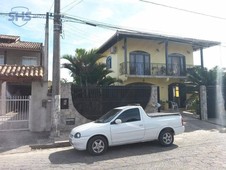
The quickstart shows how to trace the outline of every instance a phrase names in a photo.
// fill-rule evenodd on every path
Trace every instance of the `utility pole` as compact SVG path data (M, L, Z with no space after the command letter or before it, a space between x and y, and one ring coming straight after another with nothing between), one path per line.
M45 38L44 51L44 55L42 61L44 64L44 81L48 82L46 81L48 81L48 59L49 55L48 57L49 49L49 14L47 11L46 15L46 19L45 32Z
M60 116L60 36L62 29L61 21L60 6L60 0L54 0L54 24L53 43L53 64L52 83L52 116L53 120L52 125L52 135L57 136L59 136L59 132L58 127Z

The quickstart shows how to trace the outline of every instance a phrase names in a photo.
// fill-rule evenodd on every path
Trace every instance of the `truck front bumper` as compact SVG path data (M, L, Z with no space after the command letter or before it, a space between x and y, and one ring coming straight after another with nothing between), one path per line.
M86 150L87 143L89 138L88 137L74 138L74 137L70 135L69 137L69 141L72 146L77 150Z

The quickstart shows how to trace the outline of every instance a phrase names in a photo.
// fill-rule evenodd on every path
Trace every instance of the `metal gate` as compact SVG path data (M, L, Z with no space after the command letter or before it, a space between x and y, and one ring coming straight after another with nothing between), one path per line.
M0 98L0 131L19 130L28 130L29 128L29 110L30 100L30 96L14 96L9 98L3 99L5 98Z

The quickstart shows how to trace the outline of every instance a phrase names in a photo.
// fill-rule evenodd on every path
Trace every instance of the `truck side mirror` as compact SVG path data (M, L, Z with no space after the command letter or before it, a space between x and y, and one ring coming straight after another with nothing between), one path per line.
M122 122L122 120L120 119L116 119L115 122L117 124L121 124Z

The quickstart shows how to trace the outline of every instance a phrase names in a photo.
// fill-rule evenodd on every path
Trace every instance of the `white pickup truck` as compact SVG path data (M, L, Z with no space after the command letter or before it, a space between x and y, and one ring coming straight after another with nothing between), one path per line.
M174 135L176 135L184 132L184 129L182 116L178 113L146 113L141 106L125 106L121 107L118 107L111 110L97 120L93 122L87 123L76 127L70 132L69 139L70 142L73 147L78 150L86 150L93 155L99 155L104 153L110 145L111 146L120 145L134 143L150 141L155 140L159 140L160 144L164 146L169 146L173 143L174 139Z

